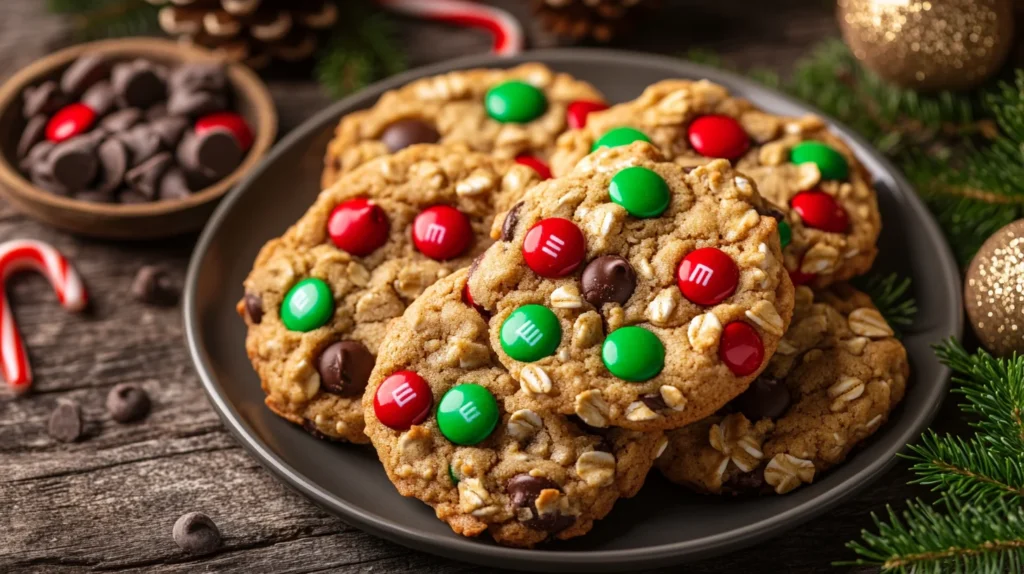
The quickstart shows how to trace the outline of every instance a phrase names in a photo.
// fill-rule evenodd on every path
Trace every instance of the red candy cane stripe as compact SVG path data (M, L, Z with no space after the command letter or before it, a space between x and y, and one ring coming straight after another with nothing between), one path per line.
M7 278L20 271L33 270L42 274L49 280L62 307L71 312L79 312L87 306L88 298L81 279L62 254L46 243L30 240L12 240L0 244L0 281L6 282ZM32 379L31 369L23 342L14 319L6 293L3 291L0 303L0 366L9 386L17 393L24 393L30 388Z
M524 36L519 22L508 12L494 7L461 0L378 0L380 4L394 11L408 15L468 27L479 28L489 31L494 37L493 52L498 55L509 56L517 54L524 49Z

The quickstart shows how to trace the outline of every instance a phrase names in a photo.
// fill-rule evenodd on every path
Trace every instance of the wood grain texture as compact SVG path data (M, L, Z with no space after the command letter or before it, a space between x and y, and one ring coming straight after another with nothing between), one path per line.
M244 452L227 433L206 400L184 348L180 310L147 308L131 300L127 292L134 273L143 264L161 264L181 283L194 237L143 244L127 244L80 239L43 227L0 202L0 240L28 237L52 242L75 262L94 299L94 310L86 317L62 313L43 278L30 275L17 277L7 286L36 371L35 393L20 399L0 390L0 572L144 571L149 572L483 572L494 571L411 551L356 530L281 485ZM818 40L836 33L831 2L824 0L782 0L754 3L689 1L670 2L656 24L640 33L630 48L677 55L694 46L716 50L743 65L768 65L783 70ZM800 574L827 571L867 572L871 570L830 568L831 561L853 558L842 545L871 524L870 513L913 496L927 496L927 490L906 485L910 472L902 463L852 501L791 533L744 551L686 566L689 573L783 571ZM0 79L66 42L69 23L46 13L40 0L0 1ZM400 30L414 66L487 49L483 35L403 20ZM195 510L206 512L219 524L225 546L211 556L196 559L181 553L171 539L171 525L180 514ZM312 83L297 81L271 82L284 134L330 102ZM142 423L124 426L109 420L103 407L106 391L119 382L141 383L155 400L151 416ZM79 401L88 422L88 439L71 445L56 443L44 433L47 419L58 398ZM940 431L963 429L951 400L938 418ZM524 0L495 1L525 18L529 11ZM550 46L557 42L530 27L532 46Z

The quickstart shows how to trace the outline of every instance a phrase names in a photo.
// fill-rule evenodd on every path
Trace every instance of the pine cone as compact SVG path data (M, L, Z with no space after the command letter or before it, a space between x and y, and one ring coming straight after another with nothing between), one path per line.
M542 26L550 32L558 36L569 37L575 40L591 38L601 42L607 42L632 27L638 13L644 8L649 8L653 1L649 0L533 0L533 9Z
M166 33L189 43L193 43L223 53L228 60L243 62L254 68L264 67L274 59L292 62L302 61L312 56L323 32L333 27L338 18L337 0L146 0L152 4L163 6L159 12L159 24Z

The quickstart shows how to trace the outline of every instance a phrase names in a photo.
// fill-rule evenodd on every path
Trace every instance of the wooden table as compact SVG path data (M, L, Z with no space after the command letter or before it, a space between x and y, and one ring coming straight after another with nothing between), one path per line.
M234 442L208 403L185 349L180 310L146 307L131 300L127 292L134 273L142 264L164 264L181 283L195 237L148 243L119 243L80 239L35 223L0 201L0 240L32 237L51 242L73 259L88 284L96 309L86 318L62 313L43 278L31 275L16 277L8 287L37 374L33 395L17 399L0 389L0 571L70 571L91 570L173 572L217 570L247 572L478 572L491 571L406 549L356 530L284 487ZM779 0L755 3L688 1L674 3L628 47L677 55L694 46L715 50L742 65L765 65L784 70L817 41L837 33L830 0ZM687 572L752 572L769 566L792 573L822 572L833 561L853 558L843 545L871 525L870 513L927 491L905 485L911 474L902 463L854 500L795 531L747 550L689 565ZM0 79L65 42L69 23L46 13L39 0L0 1ZM486 49L488 41L478 34L417 22L402 22L400 30L413 66ZM190 558L172 542L171 527L178 515L195 510L205 511L217 522L224 537L223 547L210 557ZM103 408L106 391L121 381L141 384L156 402L152 414L142 424L123 426L110 421ZM284 133L330 102L313 83L272 81ZM80 402L89 425L87 439L69 445L55 442L44 432L48 418L59 398ZM942 431L958 424L954 401L948 401L937 424ZM550 46L556 42L533 27L529 31L534 46ZM527 17L526 0L497 2Z

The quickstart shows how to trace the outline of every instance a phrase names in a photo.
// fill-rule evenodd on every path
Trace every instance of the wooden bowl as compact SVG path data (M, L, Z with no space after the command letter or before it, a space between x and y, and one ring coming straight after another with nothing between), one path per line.
M224 179L183 199L139 204L107 204L86 202L52 194L33 185L17 168L16 145L26 123L21 113L22 93L25 88L49 79L56 79L78 57L88 53L103 54L114 60L142 57L167 64L220 60L217 56L206 50L184 46L169 40L150 38L132 38L101 41L74 46L47 56L22 69L0 87L0 193L21 211L52 226L83 235L115 239L150 239L192 232L201 228L222 196L260 161L275 140L277 129L277 117L273 102L265 86L254 73L242 65L226 64L227 73L234 95L235 108L248 122L254 132L254 143L238 168Z

